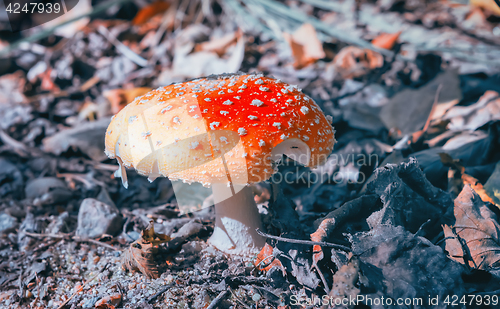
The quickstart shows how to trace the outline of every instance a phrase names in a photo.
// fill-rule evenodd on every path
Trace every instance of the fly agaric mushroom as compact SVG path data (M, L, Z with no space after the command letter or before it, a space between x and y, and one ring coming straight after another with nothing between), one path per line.
M115 175L122 178L123 185L127 187L126 167L134 167L139 174L147 176L150 181L160 176L189 183L198 182L206 186L212 186L216 216L214 231L208 242L223 252L247 256L257 252L265 245L265 239L256 233L256 229L261 227L261 220L249 184L269 179L276 171L276 163L285 155L311 168L323 164L333 148L335 141L330 119L324 115L316 103L296 87L262 75L222 74L158 88L136 99L113 117L106 134L105 143L108 157L117 159L120 166Z

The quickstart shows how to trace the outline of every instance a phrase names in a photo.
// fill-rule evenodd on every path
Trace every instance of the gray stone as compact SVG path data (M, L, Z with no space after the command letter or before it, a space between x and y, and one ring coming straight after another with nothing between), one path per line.
M83 200L80 206L78 217L78 226L76 231L76 235L85 237L94 238L100 237L104 234L115 235L122 229L122 217L119 211L115 206L111 206L92 198L88 198Z
M17 226L17 219L8 214L4 213L0 213L0 234L8 233L9 232L14 230Z

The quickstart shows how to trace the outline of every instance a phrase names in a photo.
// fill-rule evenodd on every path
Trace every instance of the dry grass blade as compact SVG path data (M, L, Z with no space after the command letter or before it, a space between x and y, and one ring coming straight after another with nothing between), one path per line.
M302 12L296 10L276 1L268 0L252 0L252 2L259 4L268 12L276 13L274 15L281 15L291 19L301 24L304 23L309 23L314 26L317 30L348 44L357 46L371 50L387 56L391 57L395 54L390 51L374 46L370 43L361 39L354 37L343 31L336 29L332 25L328 25L316 18L309 16Z

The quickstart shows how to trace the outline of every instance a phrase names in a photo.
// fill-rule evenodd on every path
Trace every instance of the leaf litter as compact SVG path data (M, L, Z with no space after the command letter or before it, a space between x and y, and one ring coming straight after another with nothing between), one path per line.
M188 1L125 1L113 4L81 1L83 18L57 28L33 36L28 32L15 36L0 33L0 153L0 299L7 308L172 308L250 308L295 308L291 300L328 296L336 299L360 296L406 298L459 295L498 295L498 220L500 159L499 148L499 23L495 1L360 1L192 0ZM117 164L104 156L102 140L111 116L149 89L200 76L237 71L260 71L302 88L332 119L338 141L326 165L310 171L286 158L278 168L282 175L292 172L292 183L273 181L254 185L256 199L269 240L258 256L251 260L226 256L207 244L215 218L211 207L189 214L180 214L170 180L158 179L152 183L130 170L128 191L112 176ZM90 239L79 227L91 222L106 222L106 211L94 211L91 218L77 219L85 199L112 211L117 220L113 228ZM186 202L197 208L212 201L194 195ZM443 302L432 308L447 308Z

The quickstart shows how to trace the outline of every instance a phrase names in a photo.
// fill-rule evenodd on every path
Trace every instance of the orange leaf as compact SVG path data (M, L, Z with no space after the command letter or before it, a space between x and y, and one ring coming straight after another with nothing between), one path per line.
M138 87L140 88L124 89L114 89L105 91L103 94L111 103L111 112L114 114L118 113L124 106L133 101L135 97L143 95L152 90L152 88L146 87Z
M233 32L219 38L212 39L209 41L197 44L195 47L195 51L202 51L213 52L218 53L219 57L225 54L228 47L236 43L239 36L240 36L238 32Z
M381 34L374 39L372 40L372 44L375 46L389 50L393 48L397 41L401 33L401 31L392 34L384 33Z
M294 67L298 69L302 68L316 61L325 57L325 55L321 41L317 37L316 30L311 24L305 23L300 27L292 34L284 33L284 37L287 41L291 47L294 58L295 58Z
M102 309L113 309L121 303L122 299L122 295L119 293L115 293L115 294L108 296L104 297L95 303L95 308Z
M266 243L265 245L259 253L255 262L255 264L258 269L262 271L267 271L271 269L272 267L277 266L281 268L283 268L282 264L281 263L278 259L273 259L273 247ZM264 267L261 267L265 265L269 265Z
M497 16L500 16L500 7L496 4L494 0L470 0L470 4L474 6L479 7L481 8L489 11Z
M134 18L132 22L133 25L140 25L145 23L149 20L154 16L161 13L166 11L169 8L170 4L166 2L162 1L158 1L146 6L140 10Z
M473 190L478 194L483 202L489 202L493 204L494 205L496 205L495 201L489 196L483 186L479 181L479 180L467 174L462 174L462 180L465 186L466 184L470 185Z

